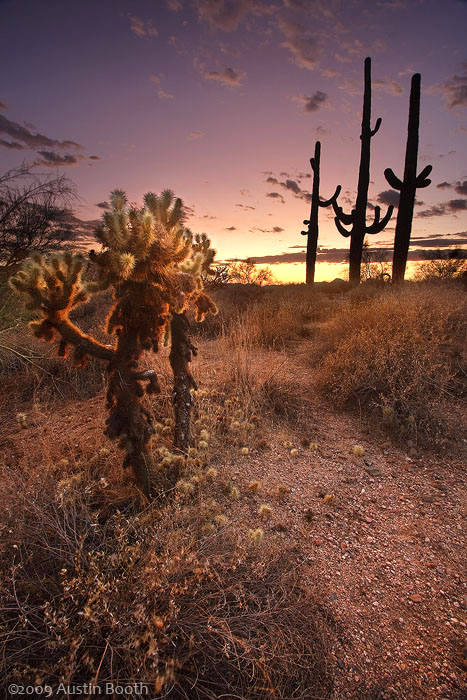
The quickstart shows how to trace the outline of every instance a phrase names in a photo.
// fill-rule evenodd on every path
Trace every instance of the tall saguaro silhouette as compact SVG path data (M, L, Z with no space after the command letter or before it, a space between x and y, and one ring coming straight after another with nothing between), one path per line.
M399 207L396 225L393 258L393 267L392 278L394 283L399 283L403 281L405 273L411 234L416 189L427 187L432 181L427 178L433 167L428 164L417 177L417 166L419 134L421 77L418 73L412 75L409 112L407 145L405 158L404 177L402 181L396 176L391 168L387 168L384 172L387 181L392 188L400 191Z
M356 204L350 214L344 213L341 207L337 207L337 201L332 202L335 213L335 223L338 230L344 237L350 237L349 280L352 285L359 284L363 244L366 234L376 234L382 231L390 220L393 210L393 205L389 206L386 215L380 220L381 212L379 205L375 207L374 220L370 226L366 224L366 213L368 201L368 191L370 176L370 147L371 139L378 131L381 125L382 120L379 116L373 130L371 126L371 57L366 57L364 65L364 93L361 135L361 153ZM350 231L343 226L351 226Z
M314 157L310 158L310 162L313 173L313 182L311 204L310 219L302 222L309 227L307 231L301 231L301 235L307 235L306 270L306 284L312 285L314 282L317 251L317 245L319 233L318 215L319 211L319 207L327 207L337 201L342 186L338 185L334 194L329 200L321 201L319 192L320 184L320 161L321 145L320 141L316 141Z

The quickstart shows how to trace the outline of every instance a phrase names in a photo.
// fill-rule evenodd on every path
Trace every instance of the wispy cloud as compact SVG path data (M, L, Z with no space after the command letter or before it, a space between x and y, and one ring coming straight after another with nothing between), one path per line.
M133 33L139 37L145 37L150 38L157 37L159 33L156 27L153 26L152 19L145 20L138 16L134 15L129 15L130 23L130 28Z
M161 87L161 78L156 73L150 76L149 80L154 83L157 87L157 94L160 99L174 99L174 95L167 92Z
M236 87L240 86L245 76L245 74L235 70L235 69L228 67L221 71L208 71L203 74L205 79L209 80L213 80L219 82L224 85L232 86Z
M24 146L19 143L14 141L12 142L7 141L3 139L0 139L0 146L11 150L23 150Z
M48 167L75 166L80 164L81 161L85 159L85 156L68 154L62 155L53 151L39 150L38 153L43 158L36 163Z
M285 202L284 198L283 197L280 193L276 192L268 192L270 193L266 193L266 197L273 199L279 200L280 202L284 204Z
M450 109L467 105L467 62L462 63L462 72L459 74L455 74L445 81L434 86L431 91L441 92Z
M237 29L240 23L248 14L259 15L269 14L277 9L268 2L262 2L262 0L195 0L198 11L198 15L201 20L207 22L212 29L217 29L226 32L231 32Z
M327 99L327 94L319 90L311 96L305 96L305 95L293 97L292 99L297 102L303 105L306 112L314 112L318 110L323 106Z
M462 211L467 211L467 199L453 199L433 206L428 209L420 211L417 215L418 217L427 218L448 215L454 215Z
M295 197L302 199L306 201L311 201L311 194L306 190L302 189L296 181L288 178L283 181L279 181L275 176L269 176L265 181L270 184L278 185L284 189L289 191L293 193Z
M257 209L253 206L246 205L242 204L238 203L240 204L236 204L234 205L245 210L253 210Z
M106 201L102 202L100 202L96 204L97 207L101 209L108 210L110 210L110 204Z
M194 131L193 131L186 137L188 141L191 141L200 139L204 137L205 133L201 131L196 130Z
M18 142L32 149L47 148L72 149L81 150L83 147L79 144L70 140L61 141L51 138L39 133L33 133L25 127L8 119L4 116L0 114L0 134L4 134Z
M401 85L398 81L394 80L386 79L376 79L372 81L372 85L374 89L386 92L395 96L399 96L403 94L403 89Z
M317 67L321 53L321 48L319 42L313 34L304 28L303 24L291 21L283 17L279 17L279 27L284 36L284 40L281 45L290 51L294 63L301 68L313 70Z

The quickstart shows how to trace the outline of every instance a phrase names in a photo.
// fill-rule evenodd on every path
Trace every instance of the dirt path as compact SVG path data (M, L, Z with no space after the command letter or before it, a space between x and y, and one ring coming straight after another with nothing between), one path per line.
M338 641L334 649L336 684L333 700L404 699L436 700L465 698L462 689L466 667L465 642L467 600L465 582L465 462L452 457L444 459L412 451L412 456L368 432L364 435L356 417L335 413L309 390L305 417L272 426L266 437L268 448L252 449L231 468L241 496L232 516L244 522L245 528L264 528L264 547L274 534L284 539L284 544L297 548L297 564L303 566L313 584L318 581L323 605L336 620ZM294 356L281 371L288 391L295 380L297 392L303 393L304 370ZM273 507L270 516L262 522L257 510L265 502ZM317 442L318 450L300 444L303 436ZM247 486L255 479L262 485L255 494ZM357 444L363 447L363 455L357 457L352 450Z

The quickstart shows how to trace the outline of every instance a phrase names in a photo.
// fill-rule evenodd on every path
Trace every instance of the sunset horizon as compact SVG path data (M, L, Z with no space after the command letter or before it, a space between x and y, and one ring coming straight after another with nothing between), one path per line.
M121 187L132 201L140 203L145 192L171 188L187 205L189 229L210 236L219 261L249 258L269 267L278 281L304 282L306 238L299 234L309 216L312 173L309 162L316 140L321 141L321 197L330 197L339 183L343 188L338 202L346 213L354 207L358 177L364 57L372 57L372 124L381 116L382 126L372 142L368 221L375 205L397 204L398 193L387 184L383 172L388 166L401 176L404 165L411 75L422 73L419 168L433 164L432 184L417 194L409 255L409 276L430 249L467 248L466 90L467 84L463 29L467 18L467 3L449 0L449 12L440 11L435 0L383 0L376 5L358 0L351 7L337 0L331 2L236 0L217 2L207 0L125 3L63 3L56 0L32 5L28 0L4 1L0 5L3 38L1 48L4 66L13 55L0 97L0 145L5 171L24 160L35 165L36 172L65 174L75 182L81 200L75 209L77 228L89 233L107 205L110 191ZM320 210L316 280L341 278L350 243L337 232L331 207ZM371 247L387 249L390 264L397 209L382 233L367 238ZM54 27L54 42L46 39L50 20Z

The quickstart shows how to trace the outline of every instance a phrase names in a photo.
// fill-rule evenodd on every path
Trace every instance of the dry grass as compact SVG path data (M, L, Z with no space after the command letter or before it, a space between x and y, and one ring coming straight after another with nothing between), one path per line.
M201 535L206 516L213 517L209 494L200 492L187 502L183 496L161 509L154 505L139 509L130 488L110 493L89 469L65 474L50 465L36 470L36 474L3 473L1 490L3 543L0 558L2 581L0 592L0 658L1 675L5 683L47 684L56 689L59 683L101 683L129 679L147 684L150 693L163 693L166 698L214 699L225 693L247 699L328 698L333 683L326 664L328 622L318 603L302 584L291 554L276 551L271 541L266 549L254 546L247 532L241 533L218 516L213 533ZM107 508L110 501L120 501L120 510Z
M465 401L467 394L467 296L456 286L434 287L423 285L406 288L400 291L388 291L368 301L357 298L333 318L322 330L321 347L314 360L320 363L317 372L318 384L337 406L358 402L359 406L374 413L378 419L398 433L433 444L455 439L463 434L462 417L465 413Z

